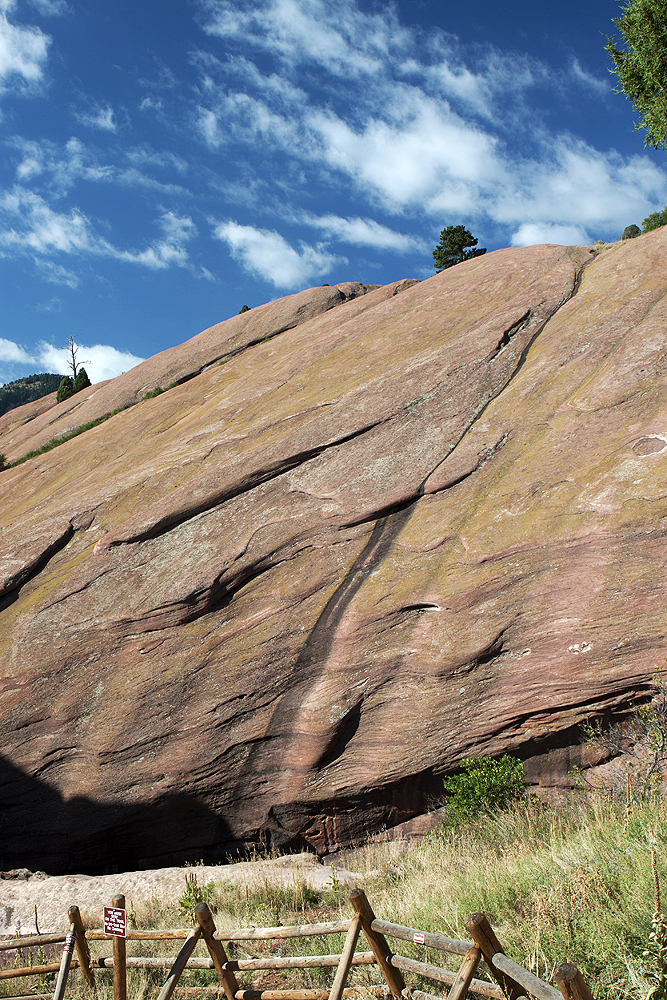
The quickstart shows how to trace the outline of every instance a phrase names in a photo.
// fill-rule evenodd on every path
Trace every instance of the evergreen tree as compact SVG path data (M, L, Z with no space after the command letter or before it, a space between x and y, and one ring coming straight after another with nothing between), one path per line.
M667 224L667 205L661 211L652 213L642 221L642 233L647 233Z
M624 240L632 239L641 234L641 230L635 223L626 227L623 231L621 236L621 240L626 241Z
M625 49L618 48L614 41L608 38L606 48L614 63L619 82L617 89L632 101L635 110L641 117L636 129L646 131L645 144L658 149L667 149L667 0L628 0L621 17L613 20L623 36Z
M59 403L69 398L74 394L74 384L72 378L69 376L65 376L60 383L57 393L56 401Z
M478 241L463 225L451 225L442 230L440 234L440 241L433 252L434 266L437 272L455 265L469 259L486 254L486 248L476 249Z
M73 393L76 393L85 388L91 385L90 380L84 367L80 367L73 381Z

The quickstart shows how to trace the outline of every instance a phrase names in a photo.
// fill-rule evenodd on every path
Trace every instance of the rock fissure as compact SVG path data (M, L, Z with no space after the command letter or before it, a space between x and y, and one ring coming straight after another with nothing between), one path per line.
M336 632L355 596L372 572L377 569L392 548L395 540L410 520L416 503L425 495L426 482L443 463L455 448L451 448L446 457L438 462L421 481L409 499L391 508L376 520L370 539L344 579L330 599L302 647L297 663L296 677L309 673L312 678L308 688L312 691L320 681L330 653ZM474 411L454 446L458 445L491 404L507 387L523 365L531 346L564 304L570 301L580 286L584 264L574 278L569 295L565 295L539 326L521 351L518 360L494 391L490 392ZM300 727L293 717L298 714L293 695L285 695L284 703L278 706L269 728L286 728L298 732ZM530 324L530 309L510 329L516 334ZM294 689L302 703L307 703L308 697L297 680ZM499 357L499 351L491 356L489 365ZM363 521L371 522L374 518L366 516Z
M235 484L213 495L180 509L175 513L161 518L150 528L127 533L123 538L104 537L97 542L96 551L113 548L154 539L188 522L252 491L302 466L330 450L341 446L369 432L381 424L386 423L389 418L382 418L331 441L283 458L270 466L254 470Z
M484 359L488 362L493 361L501 352L504 348L508 346L513 338L530 324L533 313L533 309L528 309L521 318L504 331L495 349Z
M5 579L0 587L0 613L18 598L21 589L31 580L40 574L46 567L52 558L66 546L74 534L74 529L70 521L60 534L30 559L17 571Z

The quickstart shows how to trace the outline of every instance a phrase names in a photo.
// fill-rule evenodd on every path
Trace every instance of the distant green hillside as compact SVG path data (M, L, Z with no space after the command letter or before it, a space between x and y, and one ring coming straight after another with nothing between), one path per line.
M57 390L62 379L62 375L47 373L42 373L25 377L6 384L0 388L0 416L12 409L23 404L40 398Z

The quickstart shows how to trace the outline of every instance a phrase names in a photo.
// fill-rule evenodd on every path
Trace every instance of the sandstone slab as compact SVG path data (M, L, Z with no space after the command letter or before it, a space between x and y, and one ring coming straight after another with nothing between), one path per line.
M441 789L440 778L467 755L511 750L533 761L532 780L549 781L551 747L577 763L577 725L593 713L617 710L648 692L653 668L665 658L665 534L667 447L666 232L658 231L603 252L551 246L495 251L417 284L310 290L231 319L94 391L79 404L85 416L189 372L186 381L0 476L3 598L0 606L1 866L94 872L219 859L252 844L331 851L425 811ZM74 418L55 407L0 434L0 449L10 456Z

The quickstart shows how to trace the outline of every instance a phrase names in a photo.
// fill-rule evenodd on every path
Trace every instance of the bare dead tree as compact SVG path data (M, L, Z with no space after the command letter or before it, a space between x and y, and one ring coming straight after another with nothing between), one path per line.
M90 364L90 359L79 362L77 357L79 349L75 343L76 336L69 336L67 344L68 359L67 364L72 370L72 379L75 379L78 371L81 366L85 364Z

